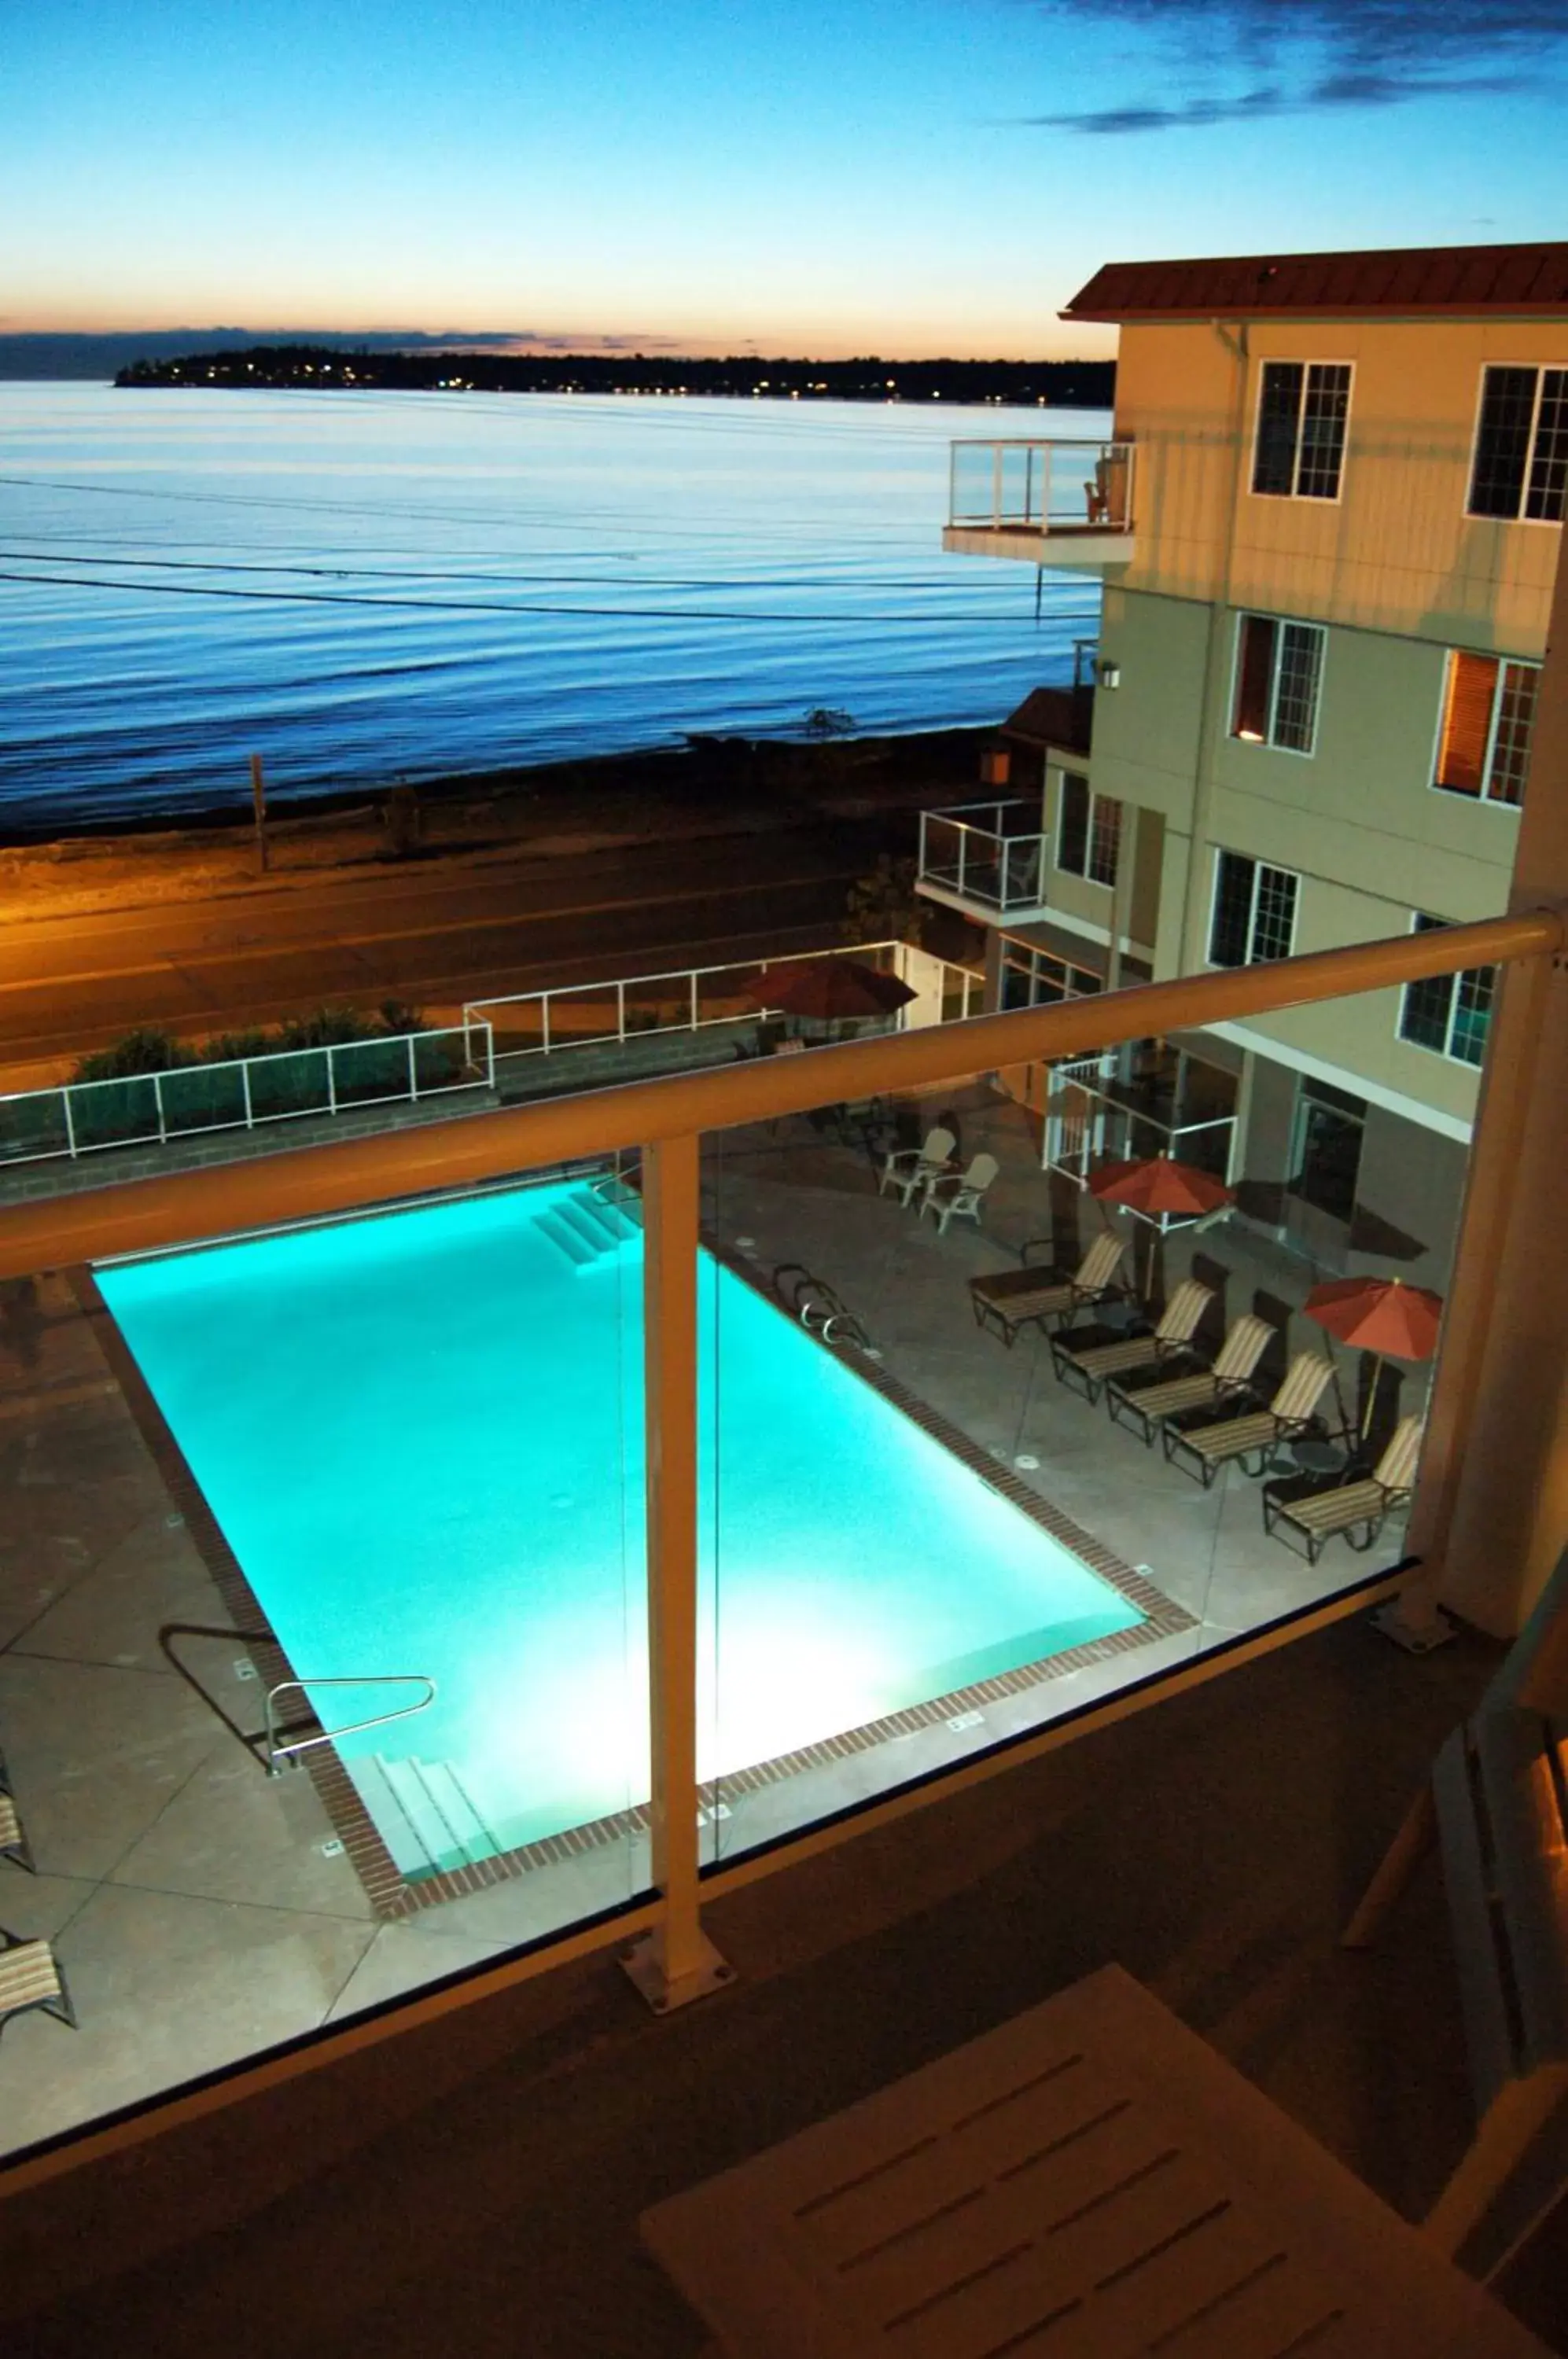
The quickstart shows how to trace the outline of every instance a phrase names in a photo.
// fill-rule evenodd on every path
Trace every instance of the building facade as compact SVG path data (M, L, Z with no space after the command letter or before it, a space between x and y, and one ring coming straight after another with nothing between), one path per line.
M1121 324L1115 428L1109 443L973 445L956 458L949 549L1099 571L1105 583L1091 737L1046 749L1038 821L1038 905L992 910L997 1005L1018 1004L1022 962L1077 939L1090 976L1111 984L1254 962L1490 915L1504 908L1529 772L1534 701L1568 492L1568 245L1106 266L1062 316ZM1324 1009L1304 1009L1149 1049L1114 1073L1007 1077L1042 1113L1047 1160L1082 1166L1089 1151L1142 1152L1165 1143L1113 1111L1143 1105L1187 1160L1225 1161L1245 1216L1330 1268L1367 1254L1441 1287L1450 1257L1494 983L1480 971Z

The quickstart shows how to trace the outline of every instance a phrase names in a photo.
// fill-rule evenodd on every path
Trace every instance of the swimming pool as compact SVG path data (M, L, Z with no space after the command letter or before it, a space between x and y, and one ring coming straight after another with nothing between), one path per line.
M402 1872L413 1878L610 1816L646 1800L648 1781L642 1436L641 1234L635 1206L576 1182L528 1186L99 1269L98 1286L296 1673L313 1678L428 1673L439 1692L429 1711L340 1741L338 1750ZM701 1501L700 1771L704 1779L759 1764L1141 1623L1140 1610L735 1274L702 1254L699 1277ZM329 1725L390 1709L387 1691L366 1687L318 1699Z

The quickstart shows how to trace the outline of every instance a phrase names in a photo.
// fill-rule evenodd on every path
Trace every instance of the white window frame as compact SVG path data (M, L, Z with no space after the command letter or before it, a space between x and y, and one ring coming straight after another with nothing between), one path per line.
M1105 890L1115 890L1116 875L1108 879L1093 875L1088 865L1094 842L1094 814L1098 802L1114 802L1124 814L1127 808L1126 799L1099 793L1087 772L1059 766L1056 771L1057 802L1053 848L1054 864L1060 873ZM1082 779L1088 791L1088 804L1084 844L1085 867L1081 870L1070 866L1062 858L1062 841L1065 804L1065 780L1070 777ZM1117 861L1119 867L1122 822L1118 820Z
M1254 870L1247 921L1247 956L1242 964L1270 963L1295 955L1295 940L1301 912L1302 875L1251 854L1238 852L1228 846L1214 845L1211 871L1211 888L1204 944L1204 964L1211 969L1218 966L1212 954L1222 860L1246 860ZM1265 960L1254 955L1261 875L1264 870L1290 879L1295 888L1292 902L1290 941L1284 950ZM1225 967L1220 972L1237 972L1241 969Z
M1228 707L1227 734L1232 744L1247 745L1294 758L1313 759L1324 691L1329 632L1327 625L1298 617L1270 614L1258 609L1237 609ZM1236 712L1242 665L1242 644L1245 625L1249 618L1275 624L1280 632L1287 626L1314 633L1319 642L1310 743L1304 747L1279 745L1273 735L1278 708L1282 636L1277 638L1270 672L1266 734L1260 741L1243 736L1236 728Z
M1538 676L1543 668L1540 660L1479 649L1451 647L1445 650L1432 745L1430 789L1474 808L1496 809L1518 818L1523 808L1524 795L1516 803L1490 792L1490 784L1502 699L1503 676L1507 666L1534 671ZM1480 794L1470 795L1463 789L1444 785L1437 776L1443 755L1443 733L1449 701L1452 668L1456 657L1463 655L1496 663L1497 670L1490 709Z
M1348 463L1350 423L1355 403L1356 364L1353 360L1301 357L1277 353L1259 357L1247 486L1249 498L1301 501L1312 506L1336 506L1342 503ZM1302 453L1301 416L1305 404L1309 372L1313 368L1345 368L1349 373L1345 427L1345 441L1341 455L1338 484L1333 495L1301 492L1299 487ZM1266 370L1271 365L1301 366L1302 370L1301 404L1297 412L1295 445L1291 469L1292 488L1283 493L1258 491L1256 483L1259 448Z
M1491 525L1517 524L1536 529L1563 530L1568 518L1530 517L1523 513L1539 425L1544 374L1568 369L1568 361L1490 357L1481 364L1477 383L1463 513L1465 519ZM1536 382L1519 510L1511 517L1485 515L1471 508L1470 501L1474 486L1487 374L1494 369L1532 370Z
M1404 1028L1409 994L1414 985L1407 984L1400 988L1395 1027L1397 1040L1403 1047L1454 1063L1478 1077L1485 1063L1485 1049L1481 1063L1455 1053L1453 1046L1460 987L1465 974L1482 970L1460 970L1442 978L1426 978L1428 982L1443 980L1451 987L1444 1045L1440 1049L1409 1036ZM1423 930L1436 930L1457 921L1434 919L1430 912L1411 911L1409 931L1413 935ZM1496 1006L1496 983L1489 1006L1486 1045L1489 1049L1491 1017Z

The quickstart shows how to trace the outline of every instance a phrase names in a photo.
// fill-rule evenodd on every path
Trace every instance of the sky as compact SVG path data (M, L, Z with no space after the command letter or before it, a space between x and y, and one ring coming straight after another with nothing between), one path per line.
M1103 260L1568 237L1568 0L0 0L0 332L226 326L471 334L587 349L609 341L644 351L1051 356L1110 352L1112 331L1062 325L1055 313Z

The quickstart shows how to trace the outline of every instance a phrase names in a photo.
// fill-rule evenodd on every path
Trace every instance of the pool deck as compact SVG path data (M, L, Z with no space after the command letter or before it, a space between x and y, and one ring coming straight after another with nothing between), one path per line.
M0 2041L0 2149L12 2148L436 1978L627 1896L647 1879L641 1832L394 1923L378 1919L312 1784L299 1772L268 1780L246 1741L259 1731L261 1690L243 1636L150 1454L67 1279L58 1275L0 1288L0 1474L12 1509L0 1531L0 1739L40 1873L0 1861L0 1927L55 1942L82 2023L75 2033L37 2013L11 2022ZM705 1211L719 1245L760 1270L801 1261L834 1286L884 1353L883 1364L993 1458L1149 1577L1195 1624L1129 1658L1138 1671L1303 1603L1398 1553L1396 1533L1369 1559L1333 1545L1316 1571L1261 1531L1257 1484L1229 1474L1208 1494L1051 1379L1048 1348L1032 1330L1011 1351L974 1326L965 1279L1012 1261L1022 1240L1086 1214L1082 1201L1053 1201L1019 1109L978 1089L962 1101L965 1153L990 1144L1004 1160L980 1230L955 1223L945 1234L877 1190L865 1155L800 1121L710 1142ZM726 1796L708 1839L720 1853L802 1821L1114 1688L1127 1669L1112 1657L985 1705L981 1723L930 1728ZM1312 1276L1227 1229L1195 1242L1226 1276L1226 1310L1305 1290ZM1185 1259L1171 1238L1167 1283Z

